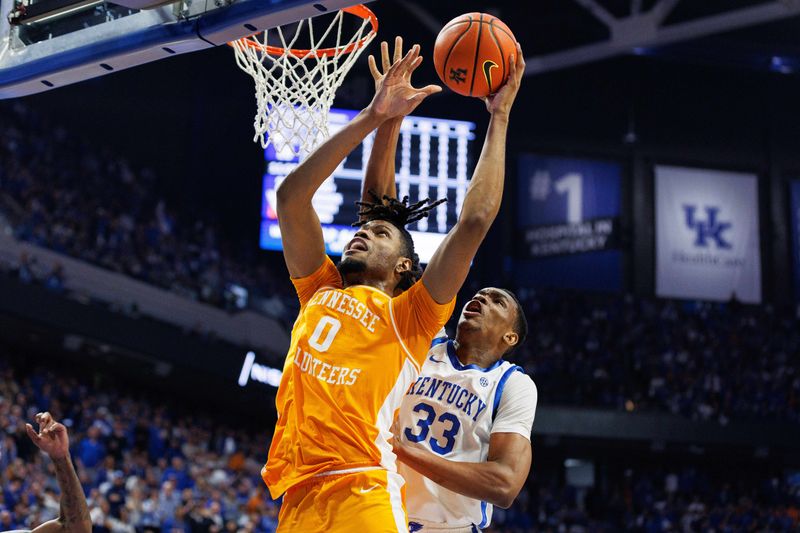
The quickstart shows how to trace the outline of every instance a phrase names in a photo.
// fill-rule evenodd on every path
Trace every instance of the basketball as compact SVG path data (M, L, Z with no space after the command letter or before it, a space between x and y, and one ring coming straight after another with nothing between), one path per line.
M452 91L465 96L482 97L495 93L506 81L508 77L511 57L516 51L516 40L508 26L499 19L490 14L473 12L455 18L445 25L438 35L434 47L434 64L440 78Z

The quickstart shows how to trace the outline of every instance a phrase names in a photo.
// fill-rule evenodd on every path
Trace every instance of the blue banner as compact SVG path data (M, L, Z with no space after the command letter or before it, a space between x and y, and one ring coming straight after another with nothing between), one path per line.
M800 180L792 180L790 184L791 208L790 223L792 227L792 240L793 244L792 249L794 277L794 291L796 301L800 302Z
M553 157L525 154L519 157L519 183L517 214L518 238L516 277L519 283L535 287L556 287L590 289L618 290L622 287L621 254L619 250L619 229L621 169L617 163L591 160Z

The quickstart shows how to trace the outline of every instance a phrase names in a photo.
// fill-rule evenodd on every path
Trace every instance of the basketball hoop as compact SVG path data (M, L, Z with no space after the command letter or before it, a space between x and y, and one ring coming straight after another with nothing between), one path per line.
M260 141L263 148L272 144L281 158L306 155L329 136L327 119L336 91L359 56L376 35L378 26L377 17L363 4L339 10L322 34L317 37L310 18L299 21L293 35L290 28L279 27L229 43L234 48L237 64L255 80L257 111L254 122L255 134L253 140ZM360 25L352 37L343 42L345 13L360 18ZM308 48L294 48L302 44Z

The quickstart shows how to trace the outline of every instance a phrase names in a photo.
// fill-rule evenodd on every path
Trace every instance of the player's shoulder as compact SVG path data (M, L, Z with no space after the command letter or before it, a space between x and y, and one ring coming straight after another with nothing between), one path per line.
M508 372L507 379L505 386L506 391L513 394L520 394L538 396L538 390L534 381L530 375L520 366L509 362L506 372Z
M520 387L523 387L536 392L537 388L535 382L531 376L522 369L520 371L518 366L518 371L513 373L511 379L518 383Z

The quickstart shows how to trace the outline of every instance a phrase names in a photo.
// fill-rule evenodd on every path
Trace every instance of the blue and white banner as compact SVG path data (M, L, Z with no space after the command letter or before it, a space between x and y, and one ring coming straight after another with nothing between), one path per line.
M757 179L753 174L667 166L657 166L655 170L656 184L656 292L659 296L668 297L726 301L734 297L742 302L759 303L762 299Z
M792 263L794 274L794 286L795 300L800 303L800 180L791 180L790 185L791 209L790 219L792 239Z
M519 157L519 182L517 222L519 231L516 275L518 282L535 287L560 287L615 290L621 288L621 253L619 249L619 228L621 169L617 163L603 161L524 154Z

